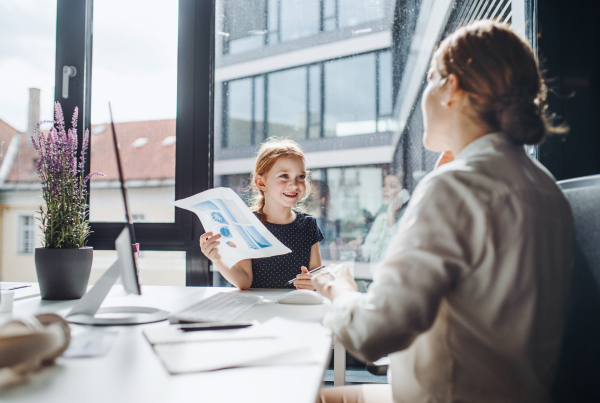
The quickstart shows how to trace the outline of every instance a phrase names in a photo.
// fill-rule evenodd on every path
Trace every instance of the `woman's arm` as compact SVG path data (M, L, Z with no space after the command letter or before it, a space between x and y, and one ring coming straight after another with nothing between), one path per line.
M318 243L313 244L311 248L311 254L309 264L309 268L301 267L302 273L296 276L297 280L293 283L297 289L303 289L316 290L312 284L311 280L313 275L307 272L322 265L319 243Z
M204 233L200 238L200 244L201 250L217 268L223 277L237 288L242 289L246 289L250 288L253 279L252 270L252 264L251 259L246 259L237 263L230 268L224 263L218 251L217 246L221 243L217 240L222 236L219 234L212 236L212 232Z
M464 194L464 187L435 178L419 185L415 194L415 202L406 213L411 215L392 243L386 258L379 267L375 275L375 280L366 294L353 291L353 283L342 274L348 275L348 271L324 272L314 276L313 283L318 290L333 300L332 307L323 321L351 352L359 358L373 361L392 352L407 348L419 334L428 330L434 322L441 300L459 279L470 272L482 258L487 228L485 207L478 204L477 200Z

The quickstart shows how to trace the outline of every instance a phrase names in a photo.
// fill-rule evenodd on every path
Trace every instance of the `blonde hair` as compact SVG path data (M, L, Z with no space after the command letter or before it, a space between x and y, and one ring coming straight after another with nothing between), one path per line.
M466 92L477 119L488 126L491 130L500 131L512 142L519 145L540 143L548 132L565 132L566 126L554 127L546 113L546 100L547 88L532 50L527 42L514 33L508 25L489 20L480 20L472 23L457 30L441 42L432 59L431 67L444 78L454 73L458 78L460 88Z
M272 168L278 159L284 157L300 159L306 165L306 160L303 152L298 144L293 140L281 137L270 137L261 145L257 153L256 159L253 171L251 175L249 189L251 193L250 204L251 210L255 212L263 224L266 220L266 215L262 212L265 205L265 199L264 192L257 187L255 181L257 176L265 177ZM304 210L305 205L305 201L311 193L311 186L307 170L306 185L306 191L304 196L297 207L300 210Z

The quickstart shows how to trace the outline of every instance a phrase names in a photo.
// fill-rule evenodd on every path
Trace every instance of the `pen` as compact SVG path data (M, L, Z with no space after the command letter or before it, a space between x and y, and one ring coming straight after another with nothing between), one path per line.
M185 332L193 331L214 330L219 330L236 329L249 327L254 325L254 322L239 322L237 323L202 323L184 324L179 326L179 329Z
M320 270L326 267L326 266L323 265L307 272L309 273L306 274L311 274ZM288 285L294 283L297 279L295 278L290 280L285 284Z

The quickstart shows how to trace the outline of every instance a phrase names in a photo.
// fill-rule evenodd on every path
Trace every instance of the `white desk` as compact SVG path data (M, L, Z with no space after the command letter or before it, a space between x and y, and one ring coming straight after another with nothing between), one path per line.
M30 381L22 386L0 391L0 402L58 402L62 403L77 402L135 403L206 402L296 402L311 403L315 402L331 352L331 337L323 337L316 347L321 358L319 364L255 367L230 369L211 372L177 375L169 374L142 334L142 328L149 326L165 326L166 321L149 325L110 327L119 333L108 354L102 357L73 359L59 358L57 366L47 368L31 377ZM233 288L216 288L143 286L143 296L124 296L121 286L115 286L103 306L133 305L154 307L170 311L176 311L200 299L221 291L231 291ZM240 319L254 319L263 322L277 316L300 321L320 322L329 308L329 304L301 306L276 304L272 301L284 291L274 290L253 290L248 292L264 296L265 302L253 308L243 315ZM75 301L44 301L37 297L16 302L13 313L0 314L0 325L16 316L31 315L43 312L54 312L65 315ZM102 331L108 329L74 325L71 329L84 328Z

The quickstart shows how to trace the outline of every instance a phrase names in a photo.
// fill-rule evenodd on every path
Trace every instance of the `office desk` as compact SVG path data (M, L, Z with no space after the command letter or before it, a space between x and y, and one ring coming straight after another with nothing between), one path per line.
M56 402L65 403L74 402L141 403L162 402L294 402L313 403L321 386L324 372L328 364L332 341L330 336L324 337L315 348L319 353L319 364L267 366L230 369L210 372L176 375L169 374L142 334L142 329L151 326L166 326L164 322L137 326L95 327L72 325L72 332L82 328L98 331L115 330L119 333L108 353L104 357L70 359L60 358L57 365L33 375L27 384L6 390L0 390L0 402ZM121 286L114 286L103 306L149 306L171 311L176 311L200 299L221 291L233 291L233 288L144 286L141 296L125 296ZM264 296L265 301L245 313L240 319L254 319L263 322L277 316L300 321L321 321L330 304L300 306L276 304L273 300L286 291L274 290L253 290L248 292ZM42 312L54 312L65 315L76 301L45 301L36 296L27 300L16 301L13 314L0 314L0 325L15 316L30 315Z

